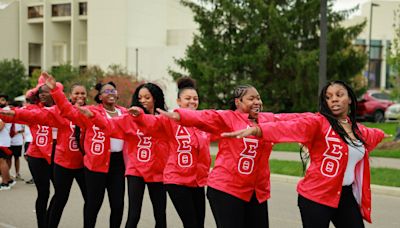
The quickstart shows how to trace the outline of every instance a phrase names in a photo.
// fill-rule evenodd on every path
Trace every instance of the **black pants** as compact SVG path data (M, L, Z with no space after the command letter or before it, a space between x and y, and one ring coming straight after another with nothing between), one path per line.
M208 187L207 190L207 196L218 228L246 228L250 227L265 228L269 228L268 210L268 206L267 201L259 203L254 192L250 202L247 202L224 192Z
M340 199L338 208L335 208L320 204L305 198L299 194L298 199L298 204L300 211L304 228L328 228L331 220L336 228L345 228L349 227L354 228L363 228L364 225L361 213L358 205L353 195L351 186L346 186L342 188L342 194Z
M84 228L94 228L96 224L97 216L104 199L105 190L107 190L111 210L110 219L110 228L119 228L121 224L123 213L124 204L125 184L124 174L125 168L122 154L121 152L111 153L109 172L108 173L94 172L85 168L85 177L87 192L87 199L84 212Z
M28 156L28 163L29 169L32 175L37 191L37 198L35 203L35 207L38 226L40 228L46 228L48 224L48 219L49 213L47 212L51 210L54 200L54 196L51 200L48 207L48 201L50 193L50 181L52 181L54 186L53 176L53 172L52 166L47 163L46 159L42 158L36 158Z
M179 185L171 184L167 184L166 187L168 193L179 216L182 221L185 228L204 228L205 210L205 191L204 187L190 187Z
M129 209L128 213L128 217L126 225L126 228L130 228L137 227L140 217L145 187L147 185L149 193L153 208L153 212L155 219L155 228L163 228L167 227L166 220L166 192L164 184L161 182L144 182L144 179L142 177L134 176L127 176L128 184Z
M58 227L59 223L65 206L68 200L72 184L74 179L76 180L81 191L84 201L86 201L86 186L84 176L84 169L71 169L65 168L54 163L54 185L55 191L53 204L51 210L48 212L50 213L49 220L49 228Z

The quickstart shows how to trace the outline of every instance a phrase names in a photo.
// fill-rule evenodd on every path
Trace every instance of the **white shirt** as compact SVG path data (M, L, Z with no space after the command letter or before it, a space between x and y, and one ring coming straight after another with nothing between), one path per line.
M123 150L124 142L123 140L114 138L110 138L110 151L113 152L121 152ZM115 108L117 112L118 116L121 116L122 114L121 110L116 108ZM107 117L107 118L111 119L112 118L106 111Z
M23 132L24 139L25 144L27 142L32 142L33 140L33 139L29 126L25 125L23 125L24 129L24 134Z
M11 125L10 123L6 123L4 127L0 132L0 146L6 147L10 147L11 142L10 131ZM7 106L2 109L4 110L10 110L9 106ZM0 121L2 121L1 119Z
M20 124L14 124L14 128L15 134L11 139L11 145L14 146L21 146L23 143L23 133L20 131L24 130L23 126Z
M358 162L364 157L365 153L365 148L363 144L359 141L354 142L355 145L351 144L352 143L348 144L348 155L349 153L347 166L346 168L343 181L342 186L347 186L353 184L355 176L355 167Z

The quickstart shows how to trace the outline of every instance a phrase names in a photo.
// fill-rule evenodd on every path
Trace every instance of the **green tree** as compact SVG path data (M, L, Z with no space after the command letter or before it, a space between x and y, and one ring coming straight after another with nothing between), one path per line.
M394 11L394 22L393 27L395 36L394 37L393 41L389 50L388 51L389 54L388 61L391 70L390 75L389 81L390 85L392 88L392 94L391 92L392 97L398 101L400 101L400 74L399 76L400 70L400 7Z
M0 92L8 95L12 99L17 96L22 95L29 86L29 79L25 72L25 68L23 64L20 60L14 59L10 60L7 59L0 61L0 81L1 79L0 88Z
M308 111L316 109L318 85L319 23L320 0L203 0L197 1L183 0L182 3L194 12L194 20L199 24L199 31L195 34L193 42L186 50L185 57L175 60L179 66L197 80L203 108L226 108L233 89L236 85L245 83L254 85L259 90L266 108L271 111ZM340 27L340 22L345 18L345 14L333 12L331 2L328 8L328 80L339 79L350 82L352 77L359 73L366 63L366 55L354 48L351 43L362 30L365 23L347 28ZM169 71L174 78L180 77L186 73Z

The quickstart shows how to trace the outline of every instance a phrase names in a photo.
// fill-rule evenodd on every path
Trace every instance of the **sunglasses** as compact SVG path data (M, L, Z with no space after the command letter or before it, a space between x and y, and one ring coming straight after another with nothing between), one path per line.
M117 94L117 90L115 89L106 89L104 90L100 93L111 94Z

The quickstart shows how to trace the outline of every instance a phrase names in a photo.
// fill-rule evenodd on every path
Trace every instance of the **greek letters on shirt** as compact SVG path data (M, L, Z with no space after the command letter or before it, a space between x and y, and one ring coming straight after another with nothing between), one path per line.
M251 174L254 168L255 158L257 153L256 150L258 147L258 140L256 139L247 138L243 138L243 143L245 147L241 153L240 154L240 158L238 164L238 169L239 173L247 175Z
M151 137L145 136L144 135L140 130L137 130L137 135L139 139L139 141L137 145L138 150L137 151L137 157L138 161L143 162L147 162L150 160L151 156L151 145L152 147Z
M100 131L100 128L99 128L94 125L93 124L92 130L93 128L94 135L92 139L91 150L92 153L96 155L99 155L103 153L104 151L104 143L105 139L104 132Z
M69 150L72 151L79 151L78 143L75 136L75 126L71 121L69 124L71 131L71 135L69 137Z
M189 132L186 127L179 125L175 137L178 143L177 154L178 152L178 165L183 168L192 166L193 160L192 153L191 155L192 147L190 144L191 142L191 137Z
M42 147L46 146L48 144L48 140L49 128L50 127L46 126L37 125L38 127L36 139L36 145Z
M341 150L344 148L340 144L340 140L337 135L332 128L333 127L330 127L325 137L327 148L323 154L323 160L321 166L321 173L325 176L329 177L333 177L337 175L339 168L339 161L342 157L343 153Z

